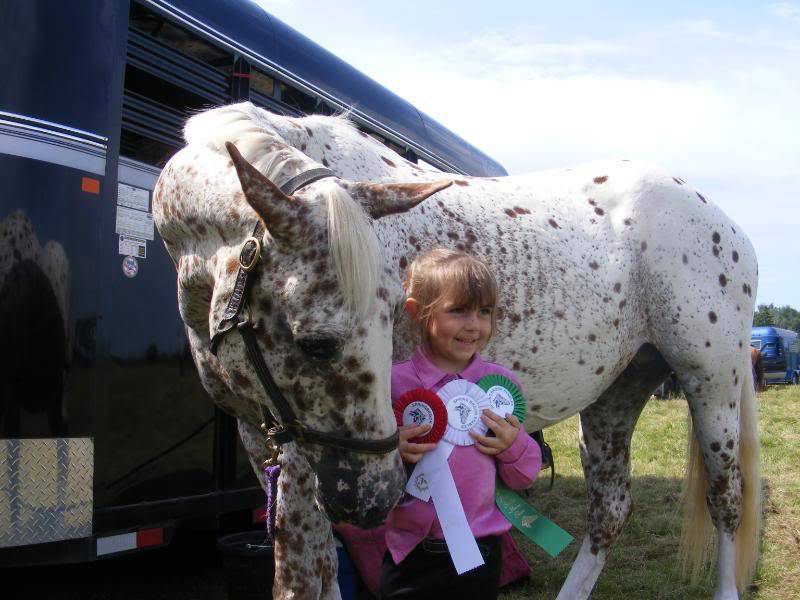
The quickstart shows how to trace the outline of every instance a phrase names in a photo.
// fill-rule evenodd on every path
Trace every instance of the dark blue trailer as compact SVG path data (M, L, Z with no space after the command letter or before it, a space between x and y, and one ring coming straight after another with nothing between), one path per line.
M44 0L4 0L0 20L0 282L0 566L89 560L168 543L177 524L188 522L214 527L224 515L247 514L262 503L262 495L238 441L234 420L214 408L197 378L177 309L175 270L153 226L150 195L161 166L182 146L181 128L189 113L206 107L246 100L282 114L334 113L350 107L355 124L412 161L423 160L443 170L479 176L505 175L503 167L418 110L247 0L107 0L103 2L51 2Z
M794 331L769 326L765 327L752 327L751 345L761 352L765 375L764 377L767 384L782 383L798 384L800 380L800 347L798 343L798 334Z

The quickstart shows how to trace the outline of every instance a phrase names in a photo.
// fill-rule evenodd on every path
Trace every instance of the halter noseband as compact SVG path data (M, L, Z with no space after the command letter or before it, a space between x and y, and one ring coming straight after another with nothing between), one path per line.
M353 439L304 427L274 380L259 349L252 320L247 309L247 299L254 280L249 276L260 260L262 248L261 241L265 231L261 219L256 225L251 236L243 243L239 257L239 268L233 292L211 341L211 352L215 355L222 336L235 328L242 337L248 359L267 395L276 407L280 420L268 408L262 428L267 437L267 447L272 451L274 461L282 444L292 441L331 447L360 453L385 454L398 448L398 431L388 437L376 440ZM330 169L316 168L302 173L289 180L279 187L284 194L290 195L305 186L324 178L336 176ZM242 311L247 313L243 319Z

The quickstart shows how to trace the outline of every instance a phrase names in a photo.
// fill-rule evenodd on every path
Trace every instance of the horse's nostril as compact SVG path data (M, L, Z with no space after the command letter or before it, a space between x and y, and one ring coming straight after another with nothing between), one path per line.
M331 337L315 337L313 338L303 338L297 339L297 345L304 354L312 358L319 360L332 360L340 352L341 346L340 342L337 338Z

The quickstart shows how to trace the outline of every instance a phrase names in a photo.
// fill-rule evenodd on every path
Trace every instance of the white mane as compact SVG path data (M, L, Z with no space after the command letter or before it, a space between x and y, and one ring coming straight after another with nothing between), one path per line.
M250 103L243 103L218 108L195 115L187 121L184 131L185 141L190 145L203 145L220 154L227 156L226 142L233 142L243 157L268 178L279 185L293 176L312 167L310 159L286 143L272 128L264 116L265 112ZM321 185L323 205L327 215L329 254L332 267L337 275L346 304L358 319L364 318L371 311L378 282L379 247L373 230L363 209L338 185L331 180L322 180ZM349 124L346 117L334 117Z

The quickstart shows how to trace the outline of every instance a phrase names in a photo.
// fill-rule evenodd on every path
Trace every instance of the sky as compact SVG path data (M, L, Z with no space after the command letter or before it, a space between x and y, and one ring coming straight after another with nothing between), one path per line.
M686 181L716 203L746 232L757 251L760 274L757 302L800 308L800 43L800 2L718 1L538 1L405 0L400 3L302 0L257 0L270 13L401 96L517 174L612 158L638 159L657 165Z

